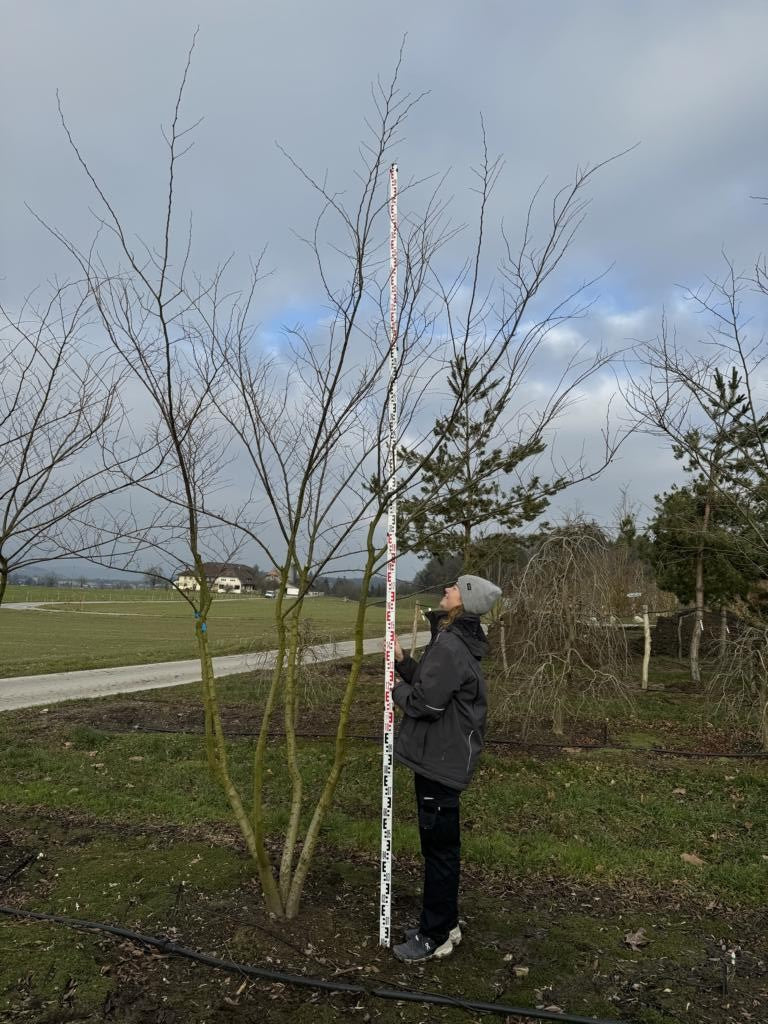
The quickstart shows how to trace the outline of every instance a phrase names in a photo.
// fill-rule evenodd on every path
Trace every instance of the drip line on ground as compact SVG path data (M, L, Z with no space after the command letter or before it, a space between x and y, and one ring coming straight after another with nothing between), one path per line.
M575 741L552 742L546 741L530 741L507 737L485 738L486 746L512 746L524 749L534 749L538 748L562 750L573 749L590 751L595 750L614 750L645 754L694 758L768 759L768 752L764 751L696 751L656 747L644 747L614 743L586 743ZM160 726L156 727L133 726L123 732L135 733L202 736L202 731L170 728ZM334 742L337 738L337 733L303 732L295 732L296 739L328 740ZM348 734L346 740L382 743L381 736L370 734ZM240 738L254 737L258 734L252 731L233 730L225 732L227 737ZM285 733L280 731L269 732L269 739L284 739Z
M565 1024L621 1024L617 1021L530 1007L518 1007L414 990L367 986L359 983L340 982L304 975L272 970L221 959L190 949L161 936L147 936L122 927L0 905L0 914L19 919L56 924L79 930L102 932L132 941L142 946L159 949L163 953L188 959L212 968L241 976L323 991L395 1001L423 1003L497 1015L522 1017L530 1020L559 1021Z

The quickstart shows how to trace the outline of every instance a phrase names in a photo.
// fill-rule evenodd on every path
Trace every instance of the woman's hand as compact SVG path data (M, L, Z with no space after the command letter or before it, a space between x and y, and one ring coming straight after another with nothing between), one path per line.
M401 645L397 636L395 634L394 641L394 653L396 662L402 661L404 657L404 653ZM386 650L386 638L385 641L385 645L384 649Z

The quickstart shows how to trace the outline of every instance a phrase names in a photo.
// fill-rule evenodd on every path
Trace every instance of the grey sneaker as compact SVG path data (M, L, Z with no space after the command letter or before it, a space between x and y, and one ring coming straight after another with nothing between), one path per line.
M459 945L462 940L462 934L460 926L458 924L449 932L449 939L454 947ZM418 927L412 927L404 930L404 939L406 942L415 937L418 933Z
M393 947L393 954L399 960L406 963L413 963L422 962L432 958L445 958L453 952L453 944L449 938L441 945L429 937L417 932L406 942Z

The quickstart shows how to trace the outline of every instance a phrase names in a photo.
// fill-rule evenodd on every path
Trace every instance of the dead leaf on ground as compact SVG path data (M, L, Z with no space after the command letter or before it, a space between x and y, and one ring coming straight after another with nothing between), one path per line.
M681 853L681 858L684 862L696 866L703 866L706 862L701 858L695 854L687 853Z
M673 795L686 795L687 791L684 787L679 787L672 790Z
M646 935L644 928L640 928L636 931L627 933L624 938L624 942L634 951L638 951L643 947L649 944L650 941Z

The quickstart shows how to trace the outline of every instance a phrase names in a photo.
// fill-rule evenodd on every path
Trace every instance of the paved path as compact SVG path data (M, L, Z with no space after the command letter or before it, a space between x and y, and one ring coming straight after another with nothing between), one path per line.
M43 706L73 699L97 697L193 683L201 679L198 660L188 660L121 667L6 678L0 678L0 712L27 707ZM255 653L217 657L213 659L214 670L217 677L272 668L275 664L276 650ZM347 641L334 644L320 645L307 649L307 660L328 661L351 656L354 650L354 641ZM382 652L382 637L364 640L365 654ZM430 634L426 631L418 634L418 647L427 643Z

